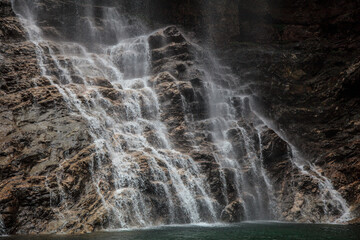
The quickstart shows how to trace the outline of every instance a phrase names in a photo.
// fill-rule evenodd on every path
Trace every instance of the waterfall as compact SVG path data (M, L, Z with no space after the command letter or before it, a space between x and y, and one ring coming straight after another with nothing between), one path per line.
M208 187L196 163L188 156L176 151L168 140L166 127L159 119L160 109L156 93L148 83L150 78L149 71L149 48L146 35L141 35L129 38L126 31L121 15L115 8L105 7L101 9L104 16L102 28L108 33L120 34L116 44L104 46L92 15L87 12L93 12L86 7L86 18L83 27L87 29L87 47L78 42L58 41L52 41L45 38L42 31L36 24L36 15L30 10L32 5L31 1L14 1L14 8L20 16L24 26L28 32L29 40L35 45L38 62L42 74L62 95L72 113L86 120L90 134L95 144L96 152L96 160L93 164L93 183L97 189L107 210L112 217L111 222L112 227L150 226L155 224L150 217L151 202L142 193L146 184L151 184L154 189L154 193L167 199L166 211L169 216L165 223L188 222L196 223L205 220L200 215L200 207L202 203L209 212L210 217L209 221L217 221L212 199L210 199ZM112 196L104 196L100 186L102 181L106 181L106 176L95 169L101 169L107 160L111 160L115 189ZM54 73L50 72L49 65L55 66L55 74L59 81L54 81ZM147 170L151 172L151 178L145 179L139 175L145 174ZM61 204L67 205L66 201L67 197L63 190ZM61 191L61 173L58 173L58 184ZM174 201L178 202L179 208L174 210ZM69 218L66 213L62 213L61 219ZM175 219L175 211L181 218Z
M213 56L209 50L199 50L201 53L199 59L204 74L206 94L209 102L209 118L191 123L196 125L205 124L210 133L213 144L212 151L215 159L219 166L220 177L222 184L222 193L225 199L226 205L232 202L237 201L241 203L244 216L243 220L270 219L274 219L278 217L276 211L273 193L271 184L262 165L261 146L261 139L259 139L259 132L261 128L262 122L252 114L249 104L250 90L247 85L237 77L233 75L230 68L221 65L217 59ZM227 189L229 184L234 184L236 196L230 196Z
M289 152L288 156L291 162L294 171L299 171L303 176L311 178L318 186L319 192L317 198L322 202L322 206L324 213L324 218L321 222L332 223L343 223L351 220L352 218L350 209L345 199L341 195L334 187L330 180L323 174L319 168L305 158L295 146L289 143L284 135L276 126L273 122L265 117L260 113L254 109L254 112L257 116L263 122L268 126L275 130L278 136L288 143ZM252 102L251 106L255 109L257 109Z
M194 85L199 85L198 90L191 89L190 98L181 92L185 83L171 77L181 96L181 109L184 115L185 134L192 146L187 149L178 147L170 136L169 127L162 117L164 109L155 83L160 77L154 77L151 68L152 49L149 44L150 31L138 20L114 6L98 6L92 1L73 1L64 17L70 17L52 24L59 26L57 30L41 23L50 16L42 16L49 10L37 0L12 0L13 8L27 32L29 41L35 46L37 61L41 74L61 95L73 117L85 120L93 145L94 156L91 162L91 184L100 198L108 219L108 228L121 228L142 227L163 224L190 223L248 220L265 220L280 219L278 205L272 183L263 165L261 134L266 125L251 108L251 92L248 86L231 73L231 69L224 66L208 51L194 44L195 65L202 79L198 81L194 78ZM65 158L58 166L56 174L57 193L53 193L53 187L48 186L51 195L58 194L59 203L52 205L63 228L70 219L77 219L73 210L78 206L63 188ZM335 199L337 208L347 212L346 204L324 176L320 176L312 164L310 173L294 160L294 164L305 174L316 178L324 191L329 188L329 197L323 197L324 205ZM209 154L215 168L206 173L200 160L193 157ZM219 183L212 183L206 174L218 175ZM235 220L232 215L234 210L240 215ZM112 189L104 188L104 182L108 182Z
M305 160L294 146L290 146L291 148L291 156L292 162L296 168L300 170L303 175L309 176L317 182L320 190L320 199L323 203L325 214L328 223L333 223L331 222L340 223L345 222L351 220L350 210L344 198L337 192L329 179L322 175L315 165ZM340 211L340 218L336 219L332 219L333 213L335 211Z

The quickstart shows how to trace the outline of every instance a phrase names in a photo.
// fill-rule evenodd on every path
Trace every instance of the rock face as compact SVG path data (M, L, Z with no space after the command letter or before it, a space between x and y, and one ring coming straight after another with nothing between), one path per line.
M354 215L358 214L360 203L358 146L359 118L358 83L360 66L356 17L356 3L347 3L330 11L321 10L322 3L276 1L228 1L228 6L221 1L155 1L149 16L158 10L165 14L152 20L155 27L164 23L176 23L211 37L222 52L219 56L232 67L236 76L228 69L208 69L213 60L205 51L190 41L174 26L163 28L146 36L145 41L149 48L151 73L147 81L135 81L124 87L112 79L90 75L85 80L61 53L62 46L51 40L41 47L48 58L54 53L59 61L49 60L46 64L46 75L39 64L39 47L30 41L8 0L0 0L0 73L0 216L8 233L90 232L105 228L122 226L122 221L142 226L134 211L124 219L114 220L119 213L113 206L131 209L135 201L119 189L116 165L111 154L126 154L138 171L134 179L147 179L126 187L139 188L149 219L144 219L152 225L170 223L171 215L182 216L176 221L180 223L189 222L191 217L184 214L181 198L174 197L172 204L166 197L175 195L173 188L175 178L168 177L171 173L166 163L188 156L200 169L192 169L191 177L205 179L208 189L194 189L194 199L202 220L231 222L260 218L307 222L323 222L335 220L341 213L336 193L326 199L324 175L333 182L335 187L352 207ZM139 92L139 111L145 123L141 124L142 135L147 147L134 150L130 140L115 132L109 138L114 151L99 151L97 130L61 92L60 84L66 85L80 104L93 106L89 99L96 99L113 119L121 121L127 111L124 103L129 90ZM48 1L38 6L45 14L38 24L49 39L69 40L73 31L56 18L45 21L55 12L62 11L72 21L73 1ZM231 89L247 96L253 94L261 112L276 123L274 129L284 134L314 165L302 165L296 161L290 145L262 123L251 109L250 98L233 97L223 102L220 108L214 108L214 97L225 100L209 90L210 83L222 90L221 95L229 94ZM112 59L129 80L145 74L145 70L137 71L118 59ZM161 150L154 153L154 149L163 149L166 144L155 126L145 121L161 121L166 127L171 150ZM231 111L225 116L242 128L214 121L214 116L228 107ZM113 36L100 28L96 41L114 44ZM159 106L146 105L151 94L144 90L146 85L155 91ZM187 163L179 162L174 165L182 178L186 178ZM129 11L140 11L141 7L125 1L122 6ZM94 11L99 25L105 20L97 16L103 3L97 3ZM143 28L137 24L127 37L135 36ZM70 69L71 81L63 76L62 68ZM86 31L75 39L82 44L86 39ZM110 130L116 122L106 122L103 127ZM263 193L255 192L256 185L268 190ZM209 29L204 29L204 24L212 17ZM227 158L235 162L222 162L217 158ZM118 51L122 54L123 49L115 48L108 51ZM215 217L209 209L210 205L214 207ZM243 43L250 40L263 44ZM248 81L239 83L239 77ZM213 75L209 83L207 74ZM255 208L253 216L248 211Z
M260 82L259 95L265 110L269 117L276 120L279 129L283 129L292 140L311 161L323 169L325 176L329 177L337 188L354 208L359 204L357 199L358 193L356 188L359 170L358 152L356 148L358 131L356 124L360 118L357 112L359 101L358 97L352 94L346 82L353 82L351 89L356 89L356 81L350 80L358 75L359 69L355 67L358 61L358 53L351 53L346 50L342 53L332 53L333 50L324 50L320 48L312 51L304 48L301 53L287 53L286 64L281 68L268 68L265 72L271 75L268 87ZM290 58L288 54L293 54L294 60L294 67L289 67ZM269 89L279 95L276 99L269 95Z
M299 42L310 38L351 39L354 44L356 41L353 37L359 34L359 27L356 20L359 18L359 1L326 1L328 2L306 0L302 1L274 0L241 0L213 1L200 0L196 1L174 1L170 2L163 0L152 1L149 7L150 11L150 18L163 23L180 24L186 28L211 37L215 42L219 46L230 43L234 41L246 41L268 43L272 43L280 41L285 42Z
M359 18L359 5L358 1L344 2L327 2L325 7L322 2L306 1L279 1L276 6L271 2L267 3L268 8L254 8L247 10L248 16L241 22L250 26L261 24L272 34L262 31L265 35L245 30L239 32L237 40L232 40L232 45L228 53L223 55L238 74L254 80L252 89L258 97L258 105L262 105L261 112L274 121L277 129L282 131L287 138L294 145L313 163L333 182L335 187L352 207L355 217L358 215L359 197L358 187L359 169L359 153L356 146L359 130L356 124L359 120L359 97L353 92L358 90L359 68L359 27L355 19ZM243 42L249 40L262 43L258 44ZM239 13L243 12L245 8L240 8ZM264 13L261 9L268 9ZM254 20L260 18L261 22Z
M357 94L359 83L359 47L360 31L358 22L360 5L359 1L303 1L271 0L241 1L194 1L181 4L173 4L169 14L163 13L178 24L190 23L183 25L191 31L201 32L201 35L210 36L218 52L237 74L252 83L251 90L257 95L258 105L263 105L259 111L275 122L275 127L280 131L312 162L322 169L324 175L330 179L352 207L355 217L358 216L359 196L358 190L359 168L359 154L356 146L359 130L356 124L359 120L359 99ZM183 12L184 20L177 20L178 7Z
M51 226L56 206L61 197L81 198L83 191L94 191L94 189L86 189L84 185L88 180L93 146L84 120L73 115L56 87L50 84L49 80L41 76L36 56L35 47L32 43L26 40L26 34L18 19L13 12L9 1L1 1L2 17L1 53L2 60L0 69L1 73L0 87L1 115L2 122L1 127L0 202L2 219L9 233L37 233L56 226ZM91 201L90 194L83 200ZM61 181L64 187L60 190L59 185ZM91 204L96 204L96 195L95 198ZM80 230L84 226L78 226Z

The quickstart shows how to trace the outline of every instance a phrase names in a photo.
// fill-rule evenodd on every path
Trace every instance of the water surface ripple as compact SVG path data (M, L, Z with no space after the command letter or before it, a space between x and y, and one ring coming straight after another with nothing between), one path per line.
M276 223L278 222L248 222L239 224L227 225L218 225L205 224L170 226L165 226L156 228L152 228L132 230L126 230L107 232L100 232L91 234L77 235L54 235L32 236L6 236L1 238L1 240L91 240L167 240L171 239L176 240L196 240L200 239L207 240L216 240L220 239L233 240L283 240L287 239L296 240L305 240L309 239L322 240L360 240L360 230L359 226L343 225L306 224Z

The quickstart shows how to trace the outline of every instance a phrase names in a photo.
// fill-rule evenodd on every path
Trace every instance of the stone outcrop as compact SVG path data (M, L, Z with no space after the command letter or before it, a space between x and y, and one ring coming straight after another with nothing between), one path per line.
M358 216L359 196L359 155L357 144L359 113L359 100L358 96L359 82L360 31L358 22L360 5L359 1L307 1L267 0L245 1L229 0L231 1L193 1L168 3L166 10L157 10L163 12L158 20L182 25L187 30L196 32L197 37L205 36L203 42L212 39L218 53L233 69L238 75L251 82L251 89L258 97L258 104L263 107L259 110L277 124L277 129L283 131L287 138L306 155L305 157L322 169L323 173L330 179L352 207L355 217Z
M359 120L358 108L359 104L359 98L351 92L357 89L359 71L358 64L359 50L339 50L337 45L326 49L319 47L314 50L306 48L285 53L285 58L276 63L264 63L263 73L267 82L259 81L254 88L258 90L259 100L263 106L262 111L270 118L276 120L278 128L283 130L293 143L301 149L312 162L323 169L325 176L332 180L335 186L355 209L359 205L357 183L355 179L359 179L359 154L357 146L359 129L356 124ZM274 99L274 95L279 96Z
M313 163L322 169L324 175L330 179L352 207L354 215L358 217L359 195L358 189L359 169L359 154L357 144L359 113L359 99L356 93L359 89L359 47L360 31L358 22L360 6L358 1L268 1L229 1L231 5L238 6L231 8L232 13L224 14L228 10L223 7L213 8L212 15L224 20L210 26L209 34L213 36L218 53L231 66L236 73L251 82L251 89L257 96L257 104L263 106L258 110L276 123L276 128L280 131ZM222 29L233 29L230 34L222 34ZM201 21L197 21L198 28L205 28ZM198 13L194 16L205 18L202 14ZM220 4L221 0L207 5Z
M324 30L319 36L308 36L305 40L300 38L288 40L286 44L271 43L258 45L236 42L229 52L228 61L239 74L254 80L252 89L258 96L258 105L263 106L260 110L266 117L275 121L278 129L284 132L288 139L304 153L306 157L323 170L325 175L330 179L352 207L356 216L359 203L358 197L357 180L359 176L359 153L356 146L359 130L356 124L359 120L358 108L359 104L359 98L355 93L358 88L359 70L358 66L359 58L358 34L356 28L352 26L341 26L338 30L344 31L349 30L347 34L337 32L332 35Z
M278 204L278 208L283 219L287 221L294 221L295 218L297 222L322 222L335 221L335 218L326 219L326 213L337 214L338 208L335 203L330 201L324 206L323 201L327 201L326 191L322 193L324 186L318 183L321 177L314 171L309 166L305 166L303 169L296 164L302 164L293 160L295 153L290 150L290 146L283 140L272 130L267 130L262 133L262 140L263 146L262 150L264 162L264 168L269 172L269 177L272 181Z

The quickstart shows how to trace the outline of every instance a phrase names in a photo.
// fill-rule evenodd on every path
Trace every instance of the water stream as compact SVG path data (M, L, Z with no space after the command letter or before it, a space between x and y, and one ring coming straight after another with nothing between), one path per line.
M204 75L208 114L208 118L198 119L191 113L187 99L183 97L183 109L186 114L185 121L189 129L195 129L193 135L193 150L200 151L204 146L202 142L196 142L197 134L208 134L211 141L210 149L217 164L221 183L221 192L223 203L219 204L211 191L209 183L200 165L189 154L179 151L169 139L167 126L161 119L162 110L156 90L149 82L152 77L150 60L151 54L149 47L148 38L151 33L139 22L111 6L97 6L91 1L85 1L81 4L74 4L75 8L74 25L77 30L72 39L67 36L62 39L47 38L43 26L39 26L40 13L37 1L13 0L13 6L28 34L29 40L34 44L41 74L60 92L71 114L85 120L90 135L94 144L96 156L91 164L92 182L110 218L110 228L142 227L163 224L211 222L219 222L224 208L235 201L242 206L244 220L271 219L279 219L277 203L272 184L262 163L262 152L261 133L266 126L262 120L254 114L250 106L250 94L245 83L239 88L239 79L231 73L231 70L219 64L215 57L204 50L207 60L197 65ZM329 180L319 174L315 166L308 164L311 170L305 170L304 165L294 159L293 164L305 174L316 178L324 194L324 206L329 201L335 201L337 208L345 215L349 213L344 199L334 189ZM67 219L74 217L71 210L74 206L66 200L71 198L62 189L62 170L60 162L57 175L62 209L59 219L63 219L65 225ZM154 202L145 192L150 183L152 190L152 195L165 199L163 207L164 215L162 220L152 218ZM110 160L114 189L112 193L105 192L102 188L102 183L109 180L108 173L103 173L101 169L105 169ZM198 62L204 59L197 55Z

